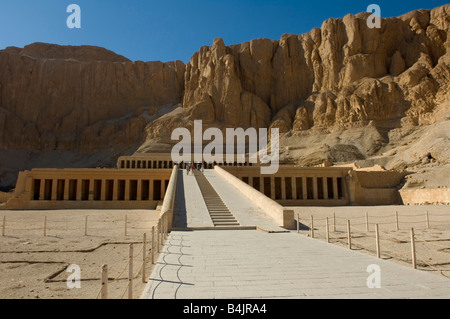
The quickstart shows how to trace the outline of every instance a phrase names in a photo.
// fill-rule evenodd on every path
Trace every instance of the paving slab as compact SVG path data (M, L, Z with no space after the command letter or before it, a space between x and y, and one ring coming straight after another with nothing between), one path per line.
M294 233L268 233L255 230L206 230L202 231L174 231L170 234L141 298L187 299L244 298L450 298L450 280L446 278L414 269L318 240ZM374 264L380 267L381 288L368 288L367 283L368 278L372 273L367 271L367 267Z
M214 227L214 226L203 198L195 177L193 174L187 174L186 170L178 170L177 189L174 207L174 220L173 227L176 229L184 229L190 227Z
M237 188L230 184L213 169L209 169L204 172L205 176L231 212L242 226L253 226L258 227L267 231L281 232L286 230L278 225L249 199L238 190Z
M450 280L446 278L407 267L308 237L294 232L286 232L271 219L259 210L256 205L212 170L205 170L205 176L242 226L240 230L215 229L197 183L195 176L186 174L184 170L179 171L174 213L174 227L179 230L172 231L164 246L141 298L164 299L267 298L450 298ZM380 288L369 288L367 282L372 273L368 269L368 265L377 265L380 270ZM255 230L243 230L255 227L276 233L271 233ZM186 230L191 227L205 230Z

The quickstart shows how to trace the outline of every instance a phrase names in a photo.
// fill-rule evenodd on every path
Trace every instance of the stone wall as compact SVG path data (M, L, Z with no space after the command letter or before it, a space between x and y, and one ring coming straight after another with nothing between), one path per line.
M408 189L399 191L402 201L404 205L414 205L437 204L443 204L450 205L450 189L444 188L439 188L437 189Z
M168 169L153 170L144 172L140 170L98 169L35 169L30 171L20 172L13 198L1 206L0 209L71 209L75 208L84 209L140 209L144 208L155 209L158 202L163 201L172 170Z

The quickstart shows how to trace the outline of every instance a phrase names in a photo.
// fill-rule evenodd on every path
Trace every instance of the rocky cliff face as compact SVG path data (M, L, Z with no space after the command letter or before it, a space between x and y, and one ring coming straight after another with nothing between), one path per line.
M448 57L446 53L450 44L448 36L450 5L431 10L419 10L397 18L383 19L381 29L368 29L366 22L369 14L348 15L341 19L331 19L324 22L321 28L302 35L284 35L280 41L261 39L227 47L221 39L216 39L211 47L204 47L194 54L186 68L184 108L193 108L194 113L205 114L208 121L216 120L230 125L243 127L277 125L283 131L291 130L300 131L315 127L332 131L367 124L372 120L381 121L404 118L412 124L429 123L428 114L436 108L436 96L447 94Z
M166 63L154 62L132 62L105 49L93 47L64 47L38 43L22 48L8 48L0 52L0 150L40 150L75 151L86 154L118 150L131 145L143 152L161 149L171 143L170 134L175 127L192 127L193 119L202 119L206 127L276 127L280 129L283 160L305 165L314 165L326 160L341 162L364 160L388 151L402 142L402 138L421 128L446 119L450 100L450 4L435 9L414 11L399 17L383 19L379 29L367 27L368 12L325 21L322 26L302 35L283 35L280 40L258 39L229 47L219 38L212 45L200 48L186 65L179 61ZM448 153L439 159L445 165L450 157ZM405 166L397 161L393 167Z
M93 47L64 47L37 43L21 49L9 48L0 52L0 148L5 149L40 150L44 149L67 150L76 149L87 153L91 153L109 147L140 141L147 121L157 110L151 108L176 104L181 100L184 83L184 65L181 61L167 63L155 62L132 62L105 49Z
M165 63L157 62L132 62L125 58L102 48L86 46L74 47L35 43L22 49L10 47L0 52L0 187L9 187L14 185L17 171L34 167L81 167L112 166L119 155L134 151L146 137L143 133L147 124L166 112L182 100L185 66L181 61Z
M450 4L431 10L417 10L396 18L382 19L381 28L367 28L368 13L346 16L342 19L328 19L322 26L302 35L283 35L280 40L258 39L236 45L226 46L222 39L216 39L211 47L203 47L193 55L186 67L183 104L183 115L189 119L202 119L208 126L225 127L278 127L282 135L281 143L287 150L282 158L288 161L305 165L319 164L325 160L344 161L360 160L376 155L400 135L407 135L416 127L431 124L442 118L444 113L449 111L450 34ZM159 134L162 127L173 127L168 124L173 117L151 123L147 128L148 139L168 142L169 135ZM190 128L191 122L176 121Z

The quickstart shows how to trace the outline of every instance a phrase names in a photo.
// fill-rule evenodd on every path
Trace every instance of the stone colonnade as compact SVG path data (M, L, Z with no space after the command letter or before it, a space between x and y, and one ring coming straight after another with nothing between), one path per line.
M336 204L346 204L348 201L348 189L346 183L346 177L348 174L348 168L308 168L286 167L280 167L277 173L273 175L260 175L260 167L245 168L241 167L225 167L225 169L245 182L270 198L281 202L287 204L294 201L301 201L304 205L306 201L316 204L322 201L327 201Z
M122 170L108 169L87 169L73 170L69 169L55 170L38 169L28 172L26 187L24 191L29 193L30 200L39 201L158 201L163 200L166 189L169 182L171 169L154 171L150 174L144 174Z
M117 169L172 169L175 164L179 164L179 168L186 168L186 165L190 165L192 163L197 164L199 163L194 161L188 162L174 163L171 158L170 154L150 154L147 156L142 155L138 156L122 156L118 158L117 165ZM233 162L212 163L204 161L202 164L204 168L209 169L213 169L215 165L224 166L253 166L253 164L247 160L243 163Z

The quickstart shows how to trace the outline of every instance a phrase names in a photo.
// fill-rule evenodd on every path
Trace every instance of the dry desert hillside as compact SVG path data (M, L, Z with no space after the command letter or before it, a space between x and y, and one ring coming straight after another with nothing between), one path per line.
M366 22L369 12L326 20L321 27L301 35L285 34L280 40L258 39L240 44L227 46L222 39L215 39L212 45L201 47L187 64L177 61L164 63L133 61L102 48L89 46L74 47L40 43L33 43L23 48L9 47L0 52L0 185L4 190L14 187L17 171L34 167L83 167L114 166L118 156L142 152L171 150L170 134L175 127L192 128L194 119L201 119L205 127L280 128L282 162L302 166L319 165L326 161L341 165L353 163L360 167L379 165L385 169L406 170L411 172L403 187L449 187L450 76L450 4L430 10L417 10L398 17L382 18L381 28L368 28Z

